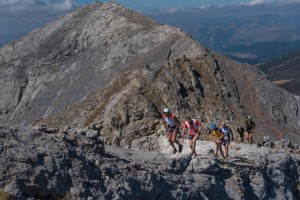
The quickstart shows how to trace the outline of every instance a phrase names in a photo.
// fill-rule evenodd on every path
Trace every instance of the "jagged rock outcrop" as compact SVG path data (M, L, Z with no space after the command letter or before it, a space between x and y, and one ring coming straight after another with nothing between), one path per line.
M0 116L1 124L25 126L46 124L51 127L61 127L66 126L82 128L90 126L96 127L110 144L114 141L116 145L130 147L133 140L156 132L160 127L159 120L163 107L168 106L176 113L181 120L187 115L198 117L204 122L228 120L233 128L238 124L243 124L247 115L253 115L257 125L255 137L260 138L267 134L276 139L287 138L299 141L300 133L299 98L275 86L260 72L252 67L231 61L207 49L195 41L187 34L175 28L161 25L150 19L114 3L95 3L64 16L53 22L30 33L19 40L6 45L0 49Z
M299 150L295 148L291 151L281 146L285 141L280 142L272 148L260 148L246 144L239 144L240 148L230 148L230 159L223 161L209 152L214 148L214 143L205 141L197 141L197 157L191 159L189 152L188 141L185 141L182 154L169 155L171 151L165 137L152 136L157 143L157 151L145 151L108 146L104 146L104 142L98 131L91 129L73 129L67 128L54 130L44 127L37 130L21 130L1 127L0 132L0 190L9 194L11 199L133 199L246 199L298 199L300 192L299 186L300 158Z

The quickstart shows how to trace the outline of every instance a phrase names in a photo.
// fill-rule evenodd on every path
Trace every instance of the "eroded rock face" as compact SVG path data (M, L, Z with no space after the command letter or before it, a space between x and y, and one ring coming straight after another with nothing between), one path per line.
M189 152L188 141L184 142L183 153L172 155L165 137L152 136L158 147L156 151L146 151L108 146L104 146L104 141L96 130L88 129L62 129L54 131L45 127L41 130L26 130L20 131L16 129L0 127L0 143L2 147L0 154L0 190L10 193L11 199L120 199L237 199L299 199L299 188L300 154L295 151L290 153L287 149L278 146L274 148L258 148L254 145L240 144L240 148L229 148L230 159L223 161L207 153L214 148L214 143L206 141L197 141L197 157L191 159ZM282 140L280 144L286 143Z
M212 121L229 121L233 129L239 124L243 124L247 115L252 115L257 125L256 138L261 138L265 135L269 135L275 139L287 138L299 141L300 126L299 113L299 98L275 86L260 72L252 67L231 61L206 49L185 33L175 28L160 25L146 17L113 3L95 3L64 16L57 20L0 49L0 114L1 124L16 124L22 126L46 124L51 127L59 128L66 126L81 128L94 126L109 143L116 143L116 145L130 147L133 140L157 132L160 127L159 121L162 109L167 106L182 120L187 115L199 118L205 123Z

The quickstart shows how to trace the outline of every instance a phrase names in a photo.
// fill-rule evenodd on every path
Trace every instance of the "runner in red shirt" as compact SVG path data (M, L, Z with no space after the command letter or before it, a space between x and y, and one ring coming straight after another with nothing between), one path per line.
M189 131L188 137L189 141L189 145L191 149L191 151L190 155L193 156L194 154L194 156L198 155L196 153L195 146L196 148L196 140L199 138L201 129L202 129L202 125L198 119L191 119L190 117L186 117L186 121L184 123L182 134L182 142L184 139L185 130L188 129Z

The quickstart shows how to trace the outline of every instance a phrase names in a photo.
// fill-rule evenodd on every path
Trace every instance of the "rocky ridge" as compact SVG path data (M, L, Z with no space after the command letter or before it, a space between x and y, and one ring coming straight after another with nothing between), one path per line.
M170 107L182 121L186 115L198 117L203 123L229 121L233 127L243 123L247 115L252 115L257 123L257 140L267 134L276 139L287 138L299 141L299 98L277 87L269 81L265 75L253 67L234 62L205 48L194 40L187 34L173 27L161 25L143 15L131 11L115 3L95 3L66 15L51 23L32 32L19 40L6 45L0 49L1 85L0 118L3 125L35 126L44 124L59 128L65 126L82 128L94 125L108 141L119 136L121 146L131 146L132 140L154 133L160 128L159 121L162 109L166 106Z
M296 199L300 197L299 177L300 167L300 150L298 145L286 140L275 142L268 140L263 141L260 148L253 145L233 143L229 151L230 157L224 161L213 156L214 143L207 141L197 141L197 150L198 156L191 158L189 152L188 141L184 142L183 152L179 154L170 154L171 150L164 136L151 135L134 142L136 146L131 149L107 146L97 130L89 129L50 129L43 127L37 130L19 130L12 128L0 127L0 160L1 166L0 191L8 193L11 199L146 199L277 199ZM152 149L152 151L144 151L142 146L146 149ZM267 147L269 143L273 143L272 147Z

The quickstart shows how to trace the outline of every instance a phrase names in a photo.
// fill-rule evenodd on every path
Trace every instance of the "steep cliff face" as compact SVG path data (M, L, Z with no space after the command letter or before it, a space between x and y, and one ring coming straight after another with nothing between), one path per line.
M95 126L109 142L117 137L120 146L130 146L133 139L156 132L160 127L159 120L162 109L167 105L182 121L186 115L198 117L206 124L213 120L219 122L228 120L233 128L239 124L243 124L247 115L252 115L257 124L256 139L268 134L276 139L285 137L299 141L300 135L299 99L274 85L261 73L252 67L231 61L224 57L208 50L185 33L175 28L160 25L150 19L114 3L95 3L67 15L0 49L1 85L0 115L2 124L32 125L43 124L54 127L68 126L79 127Z

